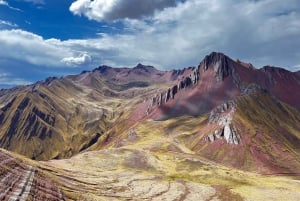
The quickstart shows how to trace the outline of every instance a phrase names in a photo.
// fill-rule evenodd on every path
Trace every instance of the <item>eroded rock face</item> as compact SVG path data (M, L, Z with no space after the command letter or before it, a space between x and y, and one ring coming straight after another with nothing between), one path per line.
M179 90L185 89L191 86L198 84L199 78L199 72L198 68L193 68L193 69L190 75L186 77L185 77L181 80L177 84L163 92L159 93L159 95L155 94L151 99L150 97L150 102L145 113L148 115L153 111L153 107L157 106L156 105L160 106L164 103L167 103L170 99L174 99Z
M239 137L236 132L234 128L229 124L225 125L224 129L223 133L224 131L224 138L228 144L237 144L235 145L239 144Z
M34 167L23 162L4 153L0 149L0 200L18 200L22 201L31 200L51 200L60 201L65 200L63 194L55 184L49 180Z
M236 84L240 82L240 79L233 66L233 61L228 57L222 53L213 52L209 55L205 56L205 57L201 63L200 62L199 68L203 68L203 72L207 71L211 66L213 67L217 81L223 81L226 77L231 76L232 76L234 81Z
M209 124L218 124L222 128L218 130L215 130L212 134L208 134L204 139L204 140L209 142L213 142L217 139L224 138L228 144L239 144L240 140L240 137L237 132L234 128L231 122L232 122L233 115L236 109L236 103L233 101L229 101L220 105L211 111L209 119Z
M233 144L238 145L240 142L240 137L234 128L231 124L226 124L222 129L216 130L215 129L214 133L208 134L205 138L204 136L204 141L209 142L213 142L219 139L225 139L228 144Z
M250 84L245 87L241 88L241 95L247 95L256 93L260 91L267 91L263 89L262 88L262 87L254 83L252 83Z
M161 105L162 103L163 95L162 92L159 96L158 101L158 105Z
M190 77L192 81L193 84L197 84L199 80L199 72L198 68L195 68L190 75Z
M171 94L170 94L172 99L174 99L175 95L178 91L178 86L176 85L174 86L173 86L171 90Z
M218 106L210 112L209 121L209 123L216 123L220 125L220 126L224 126L227 124L231 123L232 117L236 109L236 103L233 101L228 101Z
M165 98L165 103L167 103L170 98L171 94L171 89L170 88L166 91Z

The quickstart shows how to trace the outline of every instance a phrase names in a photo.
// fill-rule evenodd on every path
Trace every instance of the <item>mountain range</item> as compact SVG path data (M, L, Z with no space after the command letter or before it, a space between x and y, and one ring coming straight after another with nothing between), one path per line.
M300 172L300 72L291 72L283 68L268 66L257 69L250 63L234 60L222 53L213 52L203 58L197 66L176 70L164 71L140 64L132 68L115 68L107 66L101 66L91 71L84 71L80 74L67 76L60 78L51 77L31 85L0 90L0 148L0 167L0 199L27 200L297 200L300 196L299 176Z

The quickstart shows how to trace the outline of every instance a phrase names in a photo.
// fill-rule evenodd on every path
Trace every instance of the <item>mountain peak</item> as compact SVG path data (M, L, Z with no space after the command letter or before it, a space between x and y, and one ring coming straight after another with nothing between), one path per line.
M142 68L146 67L146 66L140 63L139 63L134 67L137 68Z
M210 54L205 56L204 58L198 66L199 70L202 68L203 73L204 72L208 70L209 68L213 68L214 72L216 73L216 77L218 81L220 81L224 80L227 76L232 75L233 75L234 70L233 65L233 60L224 54L219 52L213 52Z
M139 63L133 68L138 69L156 69L152 66L148 65L144 65L140 63Z
M98 71L102 72L101 73L105 72L109 69L112 69L112 67L106 65L102 65L97 68L93 70L93 72Z

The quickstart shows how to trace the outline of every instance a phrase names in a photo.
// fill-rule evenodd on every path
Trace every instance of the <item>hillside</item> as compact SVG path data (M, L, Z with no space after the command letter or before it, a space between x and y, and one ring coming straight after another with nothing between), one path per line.
M116 69L104 66L98 68L90 72L83 72L82 74L60 78L49 78L43 81L31 85L8 90L3 90L0 99L0 147L25 155L30 158L40 160L69 157L85 149L90 146L113 125L116 120L121 118L127 108L133 108L138 103L142 101L144 95L152 91L160 85L177 78L172 72L163 72L149 66L144 66L140 64L133 69L127 68Z
M72 75L61 78L49 78L36 84L1 91L0 102L0 147L10 151L0 150L1 163L0 182L4 189L10 186L12 193L4 193L8 198L26 196L26 200L39 196L52 200L296 200L300 197L299 177L300 173L300 78L298 72L291 72L282 68L266 66L258 70L248 63L236 61L221 53L214 52L204 57L197 67L191 67L180 70L162 71L140 64L133 68L116 68L101 66L91 71L85 71L78 75ZM50 192L39 186L40 178L45 184L50 186Z

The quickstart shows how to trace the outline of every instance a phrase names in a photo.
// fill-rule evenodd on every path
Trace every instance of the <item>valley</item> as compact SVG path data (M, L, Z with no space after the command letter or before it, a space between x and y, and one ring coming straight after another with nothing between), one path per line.
M34 84L0 91L0 159L1 200L154 200L184 200L188 201L197 200L298 200L300 196L300 74L280 68L267 66L257 70L250 64L234 60L222 53L213 52L205 57L196 67L190 67L179 70L162 71L150 66L139 64L132 68L116 68L101 66L91 71L85 71L77 75L72 75L61 78L50 78Z

